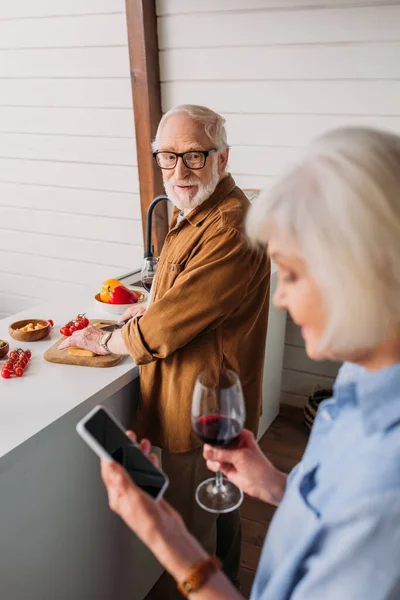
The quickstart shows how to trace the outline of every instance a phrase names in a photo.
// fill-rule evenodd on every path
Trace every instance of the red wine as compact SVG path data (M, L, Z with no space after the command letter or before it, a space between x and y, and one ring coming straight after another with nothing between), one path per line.
M151 288L153 280L153 277L146 277L142 279L142 285L147 292L149 292Z
M224 446L232 443L239 437L242 428L238 421L235 419L227 417L210 415L202 417L193 422L194 431L203 442L215 446Z

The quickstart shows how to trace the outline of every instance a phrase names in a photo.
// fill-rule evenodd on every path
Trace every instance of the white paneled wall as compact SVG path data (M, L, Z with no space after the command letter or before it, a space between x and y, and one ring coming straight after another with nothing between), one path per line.
M312 138L330 128L351 124L376 126L400 133L400 2L381 0L228 0L193 2L185 0L157 0L163 106L164 111L180 103L206 104L227 118L228 137L231 147L230 168L238 184L246 188L268 187L281 172L295 159L301 148ZM282 401L301 405L315 384L325 387L331 386L339 365L312 362L307 358L301 337L295 325L289 319L286 338L282 390Z
M126 23L125 0L0 0L0 318L31 306L46 297L90 287L95 292L103 280L140 266L142 255L142 240L140 206Z

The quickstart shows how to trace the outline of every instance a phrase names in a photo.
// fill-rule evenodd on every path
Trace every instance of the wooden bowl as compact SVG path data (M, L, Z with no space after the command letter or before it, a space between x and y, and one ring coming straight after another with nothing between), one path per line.
M141 291L137 289L133 289L134 293L138 296L138 302L135 304L129 303L131 304L113 304L102 302L100 298L100 294L96 294L95 299L99 306L100 306L106 311L111 314L121 315L129 308L132 306L141 305L147 300L147 293Z
M37 341L43 339L48 336L51 330L51 326L49 322L45 320L37 319L27 319L25 320L17 321L9 326L9 333L12 338L20 342L30 342ZM26 332L19 330L29 323L32 323L34 326L39 323L45 326L42 329Z
M9 350L9 343L4 340L0 340L0 342L5 342L5 346L0 347L0 359L4 357L8 354Z

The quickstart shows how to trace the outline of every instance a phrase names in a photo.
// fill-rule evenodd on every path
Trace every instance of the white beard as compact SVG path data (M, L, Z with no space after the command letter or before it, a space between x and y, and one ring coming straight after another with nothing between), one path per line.
M218 166L217 161L214 161L212 165L211 179L208 183L204 184L196 177L191 175L184 180L185 185L194 185L198 186L197 192L193 198L190 198L190 194L186 192L181 192L179 197L174 193L173 188L177 183L175 177L172 177L168 182L164 182L164 188L168 197L177 208L187 213L207 200L215 190L219 182L220 178L218 172Z

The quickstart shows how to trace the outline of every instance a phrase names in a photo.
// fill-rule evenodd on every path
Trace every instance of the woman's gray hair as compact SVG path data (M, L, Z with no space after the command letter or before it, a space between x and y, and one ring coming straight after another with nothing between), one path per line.
M374 347L385 337L393 326L398 327L400 323L400 137L391 133L367 128L343 128L325 134L312 143L301 160L269 190L259 196L249 212L247 222L248 235L253 240L266 244L273 228L284 241L298 251L323 294L327 305L328 324L321 343L321 350L328 348L337 355Z
M164 124L171 116L184 113L194 120L200 123L204 128L206 134L215 148L219 151L225 150L228 146L227 139L227 135L225 127L225 120L221 115L206 107L198 105L184 104L171 109L163 115L158 127L155 139L152 144L152 150L156 152L159 148L159 136Z

